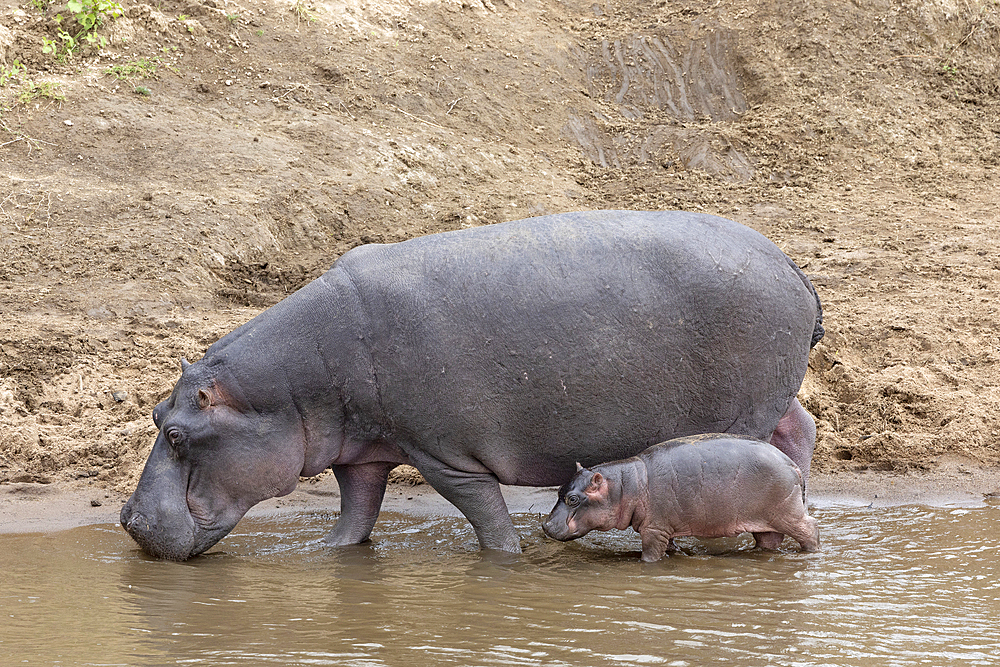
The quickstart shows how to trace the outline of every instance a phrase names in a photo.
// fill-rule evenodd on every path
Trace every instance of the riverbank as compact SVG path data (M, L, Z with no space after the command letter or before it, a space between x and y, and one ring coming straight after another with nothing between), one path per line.
M1000 353L994 332L1000 317L1000 197L1000 15L993 0L934 3L778 2L622 2L457 0L298 2L267 0L123 0L124 15L100 23L94 42L71 57L42 49L61 33L62 3L0 1L0 491L40 508L58 484L83 484L83 499L67 515L109 510L134 488L157 434L150 411L170 394L185 358L196 362L215 341L316 277L349 248L540 215L593 209L682 210L720 215L744 223L771 239L806 272L822 300L826 335L814 350L798 398L818 425L813 471L850 473L836 488L853 488L859 470L934 470L941 457L961 456L1000 468Z

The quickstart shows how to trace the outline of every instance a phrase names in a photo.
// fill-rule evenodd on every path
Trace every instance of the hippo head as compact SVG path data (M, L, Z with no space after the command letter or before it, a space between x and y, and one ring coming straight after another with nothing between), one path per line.
M600 473L584 468L577 462L577 471L573 478L559 489L557 503L542 525L545 534L557 540L566 541L576 539L593 530L608 530L615 527L616 515L609 500L608 482L605 476Z
M170 397L153 408L153 420L159 432L134 493L121 510L121 524L145 552L160 559L184 560L206 551L230 531L251 506L267 498L292 492L303 468L303 448L294 444L302 442L301 423L296 414L248 400L239 382L205 363L183 364L184 370Z

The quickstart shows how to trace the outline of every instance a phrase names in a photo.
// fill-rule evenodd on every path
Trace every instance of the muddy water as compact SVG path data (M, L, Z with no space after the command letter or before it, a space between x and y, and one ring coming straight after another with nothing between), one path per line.
M542 537L536 515L516 517L526 551L521 557L485 557L475 549L473 534L464 520L383 514L371 545L335 550L317 544L331 517L319 514L245 522L209 554L182 565L145 559L117 526L92 526L52 534L0 535L0 665L661 665L1000 665L1000 504L974 508L905 506L873 509L832 504L812 510L824 530L822 553L772 553L752 552L749 537L714 541L681 540L682 553L651 566L638 563L638 540L630 533L600 536L565 545Z

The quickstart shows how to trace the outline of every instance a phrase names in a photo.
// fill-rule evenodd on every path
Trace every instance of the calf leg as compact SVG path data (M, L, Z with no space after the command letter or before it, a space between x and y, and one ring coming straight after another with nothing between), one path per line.
M655 562L660 560L667 552L671 552L675 550L673 539L669 533L649 527L647 527L640 533L642 545L642 551L641 560L644 562Z
M784 534L779 532L754 532L753 536L755 540L755 547L770 550L778 550L784 538Z
M780 545L780 539L772 545L769 541L776 534L779 538L784 534L789 535L797 541L803 551L810 552L818 551L820 547L819 531L817 521L808 515L800 486L796 485L790 494L780 503L776 506L769 508L772 515L770 526L778 532L758 533L754 534L759 546L766 548L775 549Z
M805 515L800 524L793 529L788 528L788 534L798 541L803 551L810 552L818 551L820 547L820 538L818 524L812 517Z

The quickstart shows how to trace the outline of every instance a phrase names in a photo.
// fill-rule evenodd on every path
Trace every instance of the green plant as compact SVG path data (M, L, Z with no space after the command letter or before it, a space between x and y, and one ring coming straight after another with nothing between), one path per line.
M157 68L160 64L160 59L157 55L151 58L144 57L132 62L107 67L104 71L105 74L112 75L119 79L126 80L130 80L140 78L151 78L156 74Z
M134 89L135 93L147 97L151 95L151 92L149 88L144 86L136 86Z
M61 84L54 82L47 82L37 83L29 81L20 89L16 97L18 104L26 105L38 98L44 98L56 101L65 101L66 98L61 89Z
M108 20L122 16L124 11L120 4L112 0L69 0L65 8L72 13L79 28L74 34L63 25L64 17L58 13L54 19L57 25L57 40L43 39L43 52L51 54L58 59L63 60L70 58L82 43L99 44L102 48L108 44L106 37L95 35L95 30Z
M8 68L0 68L0 87L4 87L8 82L19 78L21 74L26 72L26 67L16 59Z
M311 23L316 21L314 9L313 7L309 6L305 0L296 0L295 4L293 5L292 10L296 15L298 19Z

